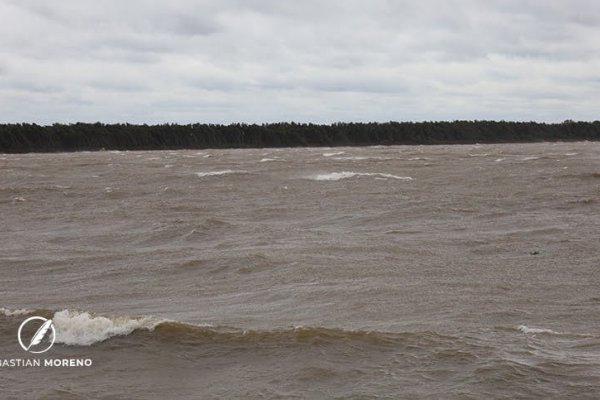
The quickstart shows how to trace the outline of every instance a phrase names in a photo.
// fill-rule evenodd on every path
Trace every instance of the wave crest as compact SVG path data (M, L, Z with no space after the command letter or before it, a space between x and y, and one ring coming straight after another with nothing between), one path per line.
M195 345L210 343L222 345L242 345L247 346L270 344L284 345L305 344L321 344L360 343L384 347L401 345L410 346L452 345L458 338L442 335L435 332L410 332L394 333L378 331L352 330L314 326L302 326L261 330L245 330L233 327L192 324L148 316L140 317L97 315L89 312L64 309L60 311L44 310L11 310L0 308L9 319L15 319L17 315L40 315L53 320L56 333L56 343L72 346L89 346L119 337L126 337L137 334L147 335L156 340ZM15 329L21 321L14 320Z
M96 343L104 341L112 337L117 336L129 335L134 331L140 329L152 330L163 320L159 320L149 317L138 318L120 317L114 317L110 318L102 316L94 316L87 312L80 312L68 310L64 310L55 313L52 319L56 330L56 342L71 345L87 346Z
M564 336L587 337L595 337L594 335L586 333L564 332L558 332L551 329L543 328L537 328L529 327L525 325L520 325L516 328L523 333L528 334L540 334L557 335Z
M194 343L200 343L205 341L227 343L242 343L246 344L261 343L331 343L349 341L367 342L373 344L383 345L395 343L403 336L413 334L394 334L376 331L348 330L321 327L305 326L267 330L242 330L234 328L221 326L216 327L210 326L193 325L169 321L156 324L155 331L160 337Z
M247 173L247 171L239 170L234 170L229 169L225 170L214 171L198 172L194 173L199 177L204 177L217 176L229 174L242 174Z
M246 343L285 342L290 343L307 342L311 343L318 342L360 341L383 345L397 341L399 335L375 331L351 330L306 326L268 330L245 330L224 326L198 325L151 317L129 317L123 316L113 317L94 315L89 313L69 310L63 310L54 313L52 317L56 331L56 342L67 345L80 346L89 346L119 336L127 336L137 331L151 332L161 338L169 341L191 343L203 343L207 341L223 343Z
M413 177L404 176L400 176L384 173L373 173L344 171L342 172L337 172L322 174L318 174L310 178L317 181L338 181L342 179L346 179L356 177L360 177L364 176L388 179L405 180L413 180Z
M1 307L0 308L0 313L7 317L14 316L28 315L33 313L34 311L35 310L25 309L18 309L12 310L7 308Z

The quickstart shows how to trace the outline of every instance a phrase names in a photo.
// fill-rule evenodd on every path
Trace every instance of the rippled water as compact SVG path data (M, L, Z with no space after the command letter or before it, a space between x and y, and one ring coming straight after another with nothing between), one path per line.
M91 357L95 364L89 368L0 368L3 398L81 399L86 398L474 398L597 398L600 388L600 143L544 143L496 145L124 152L0 155L0 323L0 358L30 358L17 344L16 331L26 316L39 315L54 319L57 343L44 357Z

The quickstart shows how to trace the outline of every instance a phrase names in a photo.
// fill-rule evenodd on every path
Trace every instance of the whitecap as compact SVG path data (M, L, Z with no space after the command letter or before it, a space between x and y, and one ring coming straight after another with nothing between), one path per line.
M598 336L593 334L588 333L564 332L558 332L550 329L544 328L531 328L525 325L519 325L518 328L521 332L528 334L545 334L565 336L569 336L585 338L594 338Z
M0 308L0 313L6 316L18 316L30 314L34 311L33 310L27 309L18 309L12 310L7 308L1 307Z
M338 156L339 155L345 154L345 152L341 151L339 152L335 152L323 153L323 156L326 157Z
M521 325L517 327L521 332L529 334L543 333L552 334L561 334L550 329L538 328L532 328L528 327L525 325Z
M246 171L238 170L233 170L228 169L228 170L211 171L203 172L196 172L196 175L199 177L218 176L227 174L246 173Z
M400 180L413 180L413 178L400 176L384 173L364 173L356 172L345 171L341 172L335 172L323 174L318 174L314 176L310 177L310 179L320 181L338 181L342 179L365 176L372 177L386 178Z
M333 160L340 161L345 161L362 160L366 160L369 158L367 157L362 157L358 156L352 157L353 156L350 156L346 157L336 157L332 158Z
M52 319L56 332L56 342L71 345L88 346L98 342L104 341L112 337L128 335L138 329L145 329L151 331L164 320L148 317L139 318L94 316L87 312L79 312L68 310L64 310L55 313Z

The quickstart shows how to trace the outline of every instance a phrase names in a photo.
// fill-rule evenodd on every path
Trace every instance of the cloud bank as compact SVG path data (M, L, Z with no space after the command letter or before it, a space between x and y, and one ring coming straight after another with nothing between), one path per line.
M181 0L170 2L151 0L106 1L70 0L7 0L0 2L0 122L130 122L134 123L191 122L212 122L216 123L294 121L306 122L483 119L535 120L553 122L569 119L596 120L600 98L600 2L589 0L555 1L477 1L305 0L296 2L273 0Z

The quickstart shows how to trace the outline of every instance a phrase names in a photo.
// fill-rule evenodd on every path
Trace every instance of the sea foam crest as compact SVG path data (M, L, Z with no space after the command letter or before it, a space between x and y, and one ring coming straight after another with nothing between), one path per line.
M226 170L212 171L202 172L198 172L195 174L199 177L217 176L221 175L230 174L242 173L246 173L246 171L238 170L232 170L228 169Z
M326 157L338 156L339 155L345 154L345 152L344 151L341 151L337 152L333 152L323 153L323 156Z
M355 177L359 177L363 176L372 177L386 178L400 180L414 180L410 177L399 176L385 173L364 173L356 172L344 171L342 172L337 172L322 174L318 174L310 178L318 181L338 181L342 179L346 179Z
M6 316L18 316L30 314L34 311L33 310L25 309L18 309L12 310L7 308L1 307L0 308L0 313Z
M68 345L88 346L98 342L101 342L115 336L128 335L138 329L152 330L163 321L154 318L148 317L139 318L94 316L87 312L80 312L69 310L63 310L55 313L52 319L56 330L56 342Z
M528 334L546 334L555 335L568 336L583 337L588 338L597 337L597 335L588 333L564 332L558 332L550 329L544 328L531 328L525 325L520 325L516 328L522 332Z
M554 334L560 334L550 329L538 328L531 328L524 325L522 325L518 326L518 328L521 332L531 334L541 333Z
M333 157L332 159L336 161L356 161L365 160L369 159L369 157L359 156L346 156L344 157Z

